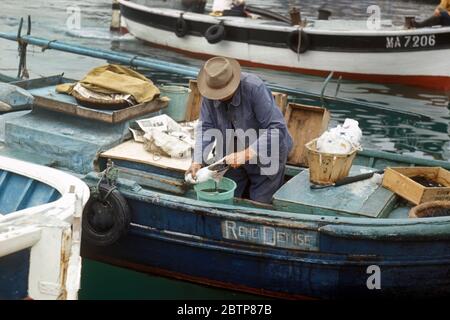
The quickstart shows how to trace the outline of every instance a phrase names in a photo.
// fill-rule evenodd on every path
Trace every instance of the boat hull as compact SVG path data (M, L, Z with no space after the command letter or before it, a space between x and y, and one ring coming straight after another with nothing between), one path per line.
M398 83L442 90L450 90L450 66L447 57L450 53L450 32L436 34L436 30L419 31L415 34L409 31L382 35L311 34L311 43L318 43L302 54L290 49L287 44L292 28L284 28L271 35L269 31L256 26L255 29L246 28L244 24L233 27L224 40L215 44L209 44L203 35L205 29L215 24L209 21L202 24L194 31L181 38L176 36L173 29L175 18L153 9L129 3L121 3L122 15L129 32L137 38L149 43L203 59L218 55L234 57L244 65L249 66L296 72L309 75L324 76L334 71L336 77L341 76L345 79L369 81L383 83ZM189 23L198 23L200 14L183 15ZM412 39L419 37L419 48L408 47L414 45ZM260 34L265 34L271 39L266 41ZM433 40L434 46L426 45L438 36L438 40ZM339 47L339 38L342 38L343 47ZM248 36L244 39L240 38L239 33ZM161 22L164 17L170 22ZM420 47L421 38L425 45ZM372 41L377 46L371 47ZM326 42L333 43L327 47ZM434 43L439 40L440 46ZM359 44L352 47L353 42Z
M23 250L0 258L0 300L17 300L26 299L28 295L29 259L30 261L30 250Z
M66 173L49 168L1 156L0 161L0 299L76 299L78 294L81 265L81 259L79 254L81 237L80 226L82 209L89 197L89 189L82 181Z
M450 293L450 240L437 241L433 239L407 242L399 235L398 240L374 239L365 238L353 239L331 235L320 231L321 222L312 223L305 221L300 223L280 221L274 217L266 220L256 216L243 215L238 212L229 213L188 205L181 200L163 200L161 195L153 197L149 194L122 190L133 213L131 227L127 235L115 244L107 247L99 247L83 242L82 255L89 258L141 271L223 288L261 295L294 299L384 298L446 296ZM371 278L374 266L380 270L379 290ZM250 230L260 230L256 240L249 238Z

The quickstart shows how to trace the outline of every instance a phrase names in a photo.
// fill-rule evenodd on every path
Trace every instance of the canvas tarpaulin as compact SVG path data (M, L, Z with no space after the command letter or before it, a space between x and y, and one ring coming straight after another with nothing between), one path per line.
M115 65L105 65L93 69L78 83L83 87L94 92L105 94L127 94L132 96L137 103L142 103L151 101L160 94L159 89L154 85L152 81L135 71L123 66ZM56 87L57 92L71 94L76 84L61 84Z

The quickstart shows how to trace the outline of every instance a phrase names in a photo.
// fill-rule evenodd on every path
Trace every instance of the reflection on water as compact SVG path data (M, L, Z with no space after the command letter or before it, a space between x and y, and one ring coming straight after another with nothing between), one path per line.
M197 299L226 299L261 299L257 297L251 295L224 290L220 290L204 286L195 285L187 282L183 282L154 276L146 275L130 270L115 267L91 260L84 259L83 264L81 288L79 295L80 299L110 300L119 299L137 299L141 300L146 299L178 299L182 300ZM120 288L120 290L114 290L114 288Z

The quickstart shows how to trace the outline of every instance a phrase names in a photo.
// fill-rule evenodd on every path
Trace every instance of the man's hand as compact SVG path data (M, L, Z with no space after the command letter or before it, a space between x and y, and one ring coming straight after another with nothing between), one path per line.
M193 162L190 167L186 172L186 175L190 173L193 179L196 179L196 175L199 170L201 169L202 165L198 163Z
M440 16L441 14L441 12L440 7L437 7L434 12L435 17L436 16Z
M256 156L256 153L250 148L248 148L244 150L239 152L233 153L225 157L225 163L229 165L233 168L237 168L243 165L247 162L252 159Z

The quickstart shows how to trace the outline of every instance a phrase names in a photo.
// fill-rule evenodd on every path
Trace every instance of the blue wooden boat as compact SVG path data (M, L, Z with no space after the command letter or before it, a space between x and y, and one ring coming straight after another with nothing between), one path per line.
M308 171L300 167L289 166L286 171L287 183L275 194L273 204L269 206L235 198L233 205L199 201L185 184L183 168L168 167L157 163L151 157L141 158L124 133L132 119L118 123L84 119L74 114L66 114L46 103L51 100L53 106L74 103L69 97L58 97L48 82L39 87L36 82L24 87L36 97L33 112L6 122L5 141L1 154L54 166L82 175L84 180L92 189L94 196L84 211L82 256L137 270L213 286L263 295L288 298L321 298L330 299L354 297L427 297L448 295L450 290L450 217L411 219L407 217L411 206L380 186L367 186L362 181L349 186L313 191L307 189ZM366 150L356 156L351 174L394 166L435 166L450 169L449 162L415 158L391 153ZM358 102L339 102L329 99L328 105L349 109L361 107Z
M80 259L80 222L82 209L89 197L89 188L79 179L57 170L5 157L0 157L0 299L76 299L78 293L81 268Z

